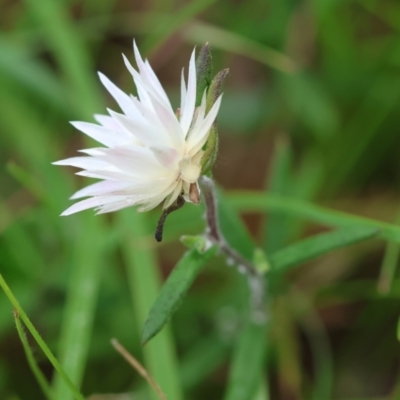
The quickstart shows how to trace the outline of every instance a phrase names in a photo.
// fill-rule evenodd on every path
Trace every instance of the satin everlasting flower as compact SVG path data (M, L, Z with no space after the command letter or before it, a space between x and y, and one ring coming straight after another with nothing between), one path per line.
M207 140L221 103L221 95L206 114L206 92L199 107L195 107L196 97L196 78L195 51L193 51L189 64L187 86L182 71L180 108L175 112L163 88L147 60L144 62L134 42L134 52L138 70L134 69L127 58L123 56L126 67L132 75L137 91L138 97L124 93L105 76L99 72L101 82L117 102L122 114L108 109L109 115L94 115L98 124L83 122L72 122L73 126L106 147L79 150L87 156L69 158L53 164L82 168L77 174L102 180L78 191L70 198L74 199L90 197L73 205L60 215L68 215L93 207L98 214L112 212L131 206L137 206L140 212L151 210L163 202L163 209L171 207L181 195L187 201L199 203L199 188L197 182L201 174L201 160L204 153L202 149Z

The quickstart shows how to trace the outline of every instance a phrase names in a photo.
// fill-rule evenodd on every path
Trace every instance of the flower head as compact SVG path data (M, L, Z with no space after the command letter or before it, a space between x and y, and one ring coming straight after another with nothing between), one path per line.
M72 125L105 146L80 151L88 156L75 157L53 163L84 169L76 174L103 180L76 192L71 199L90 197L71 206L61 215L69 215L92 207L100 214L114 211L131 206L139 206L137 211L146 211L152 209L164 201L163 208L168 208L182 195L187 202L199 203L199 190L197 182L201 174L201 160L204 154L203 147L207 140L221 103L221 95L215 102L207 114L206 92L204 92L200 106L196 107L196 78L195 51L193 51L189 64L187 86L182 72L180 109L175 113L163 88L147 60L144 62L134 42L134 52L138 70L135 69L124 55L124 61L136 85L138 97L125 94L105 76L99 72L100 80L119 105L122 114L108 109L109 115L94 115L98 124L83 122L72 122Z

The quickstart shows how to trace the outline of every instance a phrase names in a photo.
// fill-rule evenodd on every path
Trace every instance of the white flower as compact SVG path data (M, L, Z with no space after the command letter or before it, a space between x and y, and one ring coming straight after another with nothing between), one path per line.
M206 94L204 93L200 107L195 108L196 94L196 81L195 50L190 58L187 87L182 73L180 109L176 115L166 94L148 61L143 61L134 42L134 50L138 71L134 69L124 55L125 64L132 75L137 89L138 97L125 94L100 72L100 80L116 101L123 113L108 110L109 115L94 115L99 125L86 122L72 122L73 126L107 147L80 150L88 156L71 158L53 163L57 165L67 165L84 169L76 174L103 180L76 192L71 199L90 197L73 205L60 215L69 215L92 207L100 214L114 211L131 206L139 206L138 211L146 211L154 208L164 200L163 208L167 208L174 203L178 196L183 195L186 201L199 203L199 190L197 181L201 173L202 148L206 142L212 125L217 115L221 101L221 95L206 116Z

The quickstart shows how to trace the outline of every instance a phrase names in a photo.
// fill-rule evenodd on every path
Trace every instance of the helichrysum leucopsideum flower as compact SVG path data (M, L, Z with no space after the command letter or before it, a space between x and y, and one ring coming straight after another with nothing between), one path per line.
M100 80L116 101L122 113L108 110L109 115L94 115L98 124L83 122L72 122L72 125L106 147L93 148L80 151L88 156L76 157L56 162L57 165L67 165L83 169L79 175L103 180L76 192L71 199L90 197L71 206L61 215L69 215L92 207L99 213L108 213L131 206L138 206L138 211L148 211L163 202L163 209L169 208L181 195L187 201L199 203L199 190L197 182L202 172L203 147L207 141L221 103L220 95L211 107L207 107L207 96L204 90L200 105L196 107L197 86L196 77L195 52L193 51L189 64L187 86L182 72L180 108L175 112L163 88L147 60L144 62L134 42L134 52L138 70L135 69L124 55L125 64L132 76L137 90L138 97L126 94L100 73Z

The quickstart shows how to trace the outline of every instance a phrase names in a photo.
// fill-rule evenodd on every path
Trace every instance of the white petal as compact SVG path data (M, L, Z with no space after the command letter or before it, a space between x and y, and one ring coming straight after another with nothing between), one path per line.
M182 180L179 180L176 185L174 189L167 199L163 205L164 210L165 209L172 205L173 203L181 193L182 191Z
M104 150L107 148L92 148L88 149L82 149L77 151L87 154L91 156L100 156L104 154Z
M103 181L97 182L82 189L76 192L70 199L76 199L89 196L98 196L108 194L116 194L113 192L119 192L129 188L132 184L131 182L117 181L112 181L107 180Z
M142 78L146 85L152 88L155 93L160 97L168 108L172 111L172 108L168 98L162 86L147 60L144 63L139 51L136 45L135 41L133 41L134 52L137 65L139 69Z
M170 109L166 108L163 104L159 102L157 98L154 98L151 93L151 98L153 102L154 109L162 126L163 126L165 130L174 144L175 147L180 148L182 145L184 140L184 136L180 125L177 119L175 114Z
M132 75L137 89L138 95L142 103L147 107L151 109L153 108L153 106L149 96L146 89L146 85L139 73L138 73L130 63L126 56L124 54L123 56L124 62L127 68Z
M110 115L114 118L128 131L132 134L139 140L143 143L148 146L155 145L163 145L167 147L172 145L171 141L169 137L164 130L164 133L155 127L155 126L148 123L143 119L140 120L136 118L136 119L129 118L121 114L115 113L110 110Z
M107 115L95 114L94 116L95 120L99 123L104 127L114 131L122 131L123 129L116 120L115 120L111 117Z
M203 124L206 110L206 89L203 94L203 95L200 107L195 111L194 123L192 123L192 125L186 137L186 141L189 142L191 141L191 138L195 136L196 132L198 132L202 124Z
M124 200L122 201L116 202L104 205L105 206L98 207L98 212L97 210L96 215L108 213L120 210L137 204L133 201L128 201Z
M129 96L120 89L113 83L103 74L99 72L99 76L102 83L117 102L123 112L127 115L134 116L138 114Z
M126 173L145 178L152 179L156 178L161 175L165 174L166 170L155 157L153 152L147 148L134 146L124 146L122 147L116 147L112 149L107 149L100 158L117 167L121 170L126 172Z
M195 51L193 51L190 61L189 66L188 86L187 91L184 108L181 114L180 123L185 137L187 133L191 124L195 107L196 95L196 78L195 55Z
M70 207L61 214L61 216L65 216L91 208L98 207L108 203L111 203L122 199L124 197L122 196L98 196L100 197L95 197L88 199L86 199L75 204Z
M186 86L184 76L184 69L182 69L181 78L181 94L180 111L180 115L182 115L184 111L185 107L186 97Z
M76 175L92 178L110 180L123 181L130 182L134 183L137 182L137 177L121 172L117 171L98 170L94 170L90 171L85 170L83 171L77 172Z
M74 127L100 143L108 147L113 147L127 143L131 137L125 132L113 131L108 129L91 123L77 121L71 122Z
M176 185L176 181L174 181L162 191L157 194L156 195L145 202L143 202L143 206L140 207L136 210L139 212L143 212L148 211L154 208L160 204L174 189Z
M199 151L207 140L209 131L211 127L214 122L219 110L220 104L221 104L222 94L216 101L204 120L200 127L194 132L190 136L188 143L189 155L193 156Z
M97 159L93 157L73 157L67 159L61 160L53 163L54 165L58 165L71 166L83 169L92 170L94 170L106 168L110 167L110 164L102 160Z

